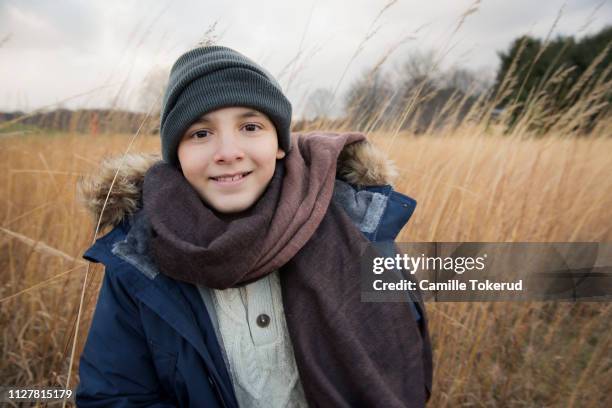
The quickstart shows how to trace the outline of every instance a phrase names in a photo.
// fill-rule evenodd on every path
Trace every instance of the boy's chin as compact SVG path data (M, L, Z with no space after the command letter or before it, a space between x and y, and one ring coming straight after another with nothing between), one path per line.
M256 200L246 200L242 202L222 203L215 203L205 202L206 205L219 215L236 215L247 211L252 208Z

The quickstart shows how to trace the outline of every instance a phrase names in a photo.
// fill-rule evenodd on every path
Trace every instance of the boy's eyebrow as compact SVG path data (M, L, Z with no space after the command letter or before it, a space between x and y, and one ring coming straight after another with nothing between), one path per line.
M252 117L262 117L264 116L260 113L256 111L248 111L235 116L239 119L244 119ZM205 123L209 123L210 121L206 115L204 115L195 122L196 123L201 123L201 124Z

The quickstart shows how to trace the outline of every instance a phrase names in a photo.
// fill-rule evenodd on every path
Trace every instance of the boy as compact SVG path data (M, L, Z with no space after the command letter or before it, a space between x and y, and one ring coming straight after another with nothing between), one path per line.
M413 212L415 201L392 190L388 182L390 172L387 161L358 133L290 134L291 105L272 76L248 58L225 46L195 48L180 57L173 66L162 107L160 133L163 162L152 156L134 155L118 170L119 160L109 161L97 180L81 188L100 224L114 228L84 253L86 260L105 263L106 273L80 366L78 406L233 407L370 406L424 406L431 389L431 351L422 304L360 302L359 261L364 243L392 241ZM120 173L106 206L102 207L117 169Z

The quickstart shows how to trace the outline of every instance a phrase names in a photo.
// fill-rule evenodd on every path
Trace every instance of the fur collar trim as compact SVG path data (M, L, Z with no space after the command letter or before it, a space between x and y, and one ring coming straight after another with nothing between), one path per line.
M121 222L124 217L133 215L141 207L142 191L144 176L149 167L161 159L160 155L152 154L129 154L104 159L95 174L78 181L78 197L93 217L96 225L100 219L100 230L113 227ZM367 141L352 144L345 147L338 159L337 178L359 187L366 186L391 184L397 173L394 165L382 152Z

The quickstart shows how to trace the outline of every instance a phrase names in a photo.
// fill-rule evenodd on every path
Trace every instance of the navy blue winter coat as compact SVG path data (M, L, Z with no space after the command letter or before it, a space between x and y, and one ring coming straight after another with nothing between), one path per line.
M129 156L118 179L122 184L113 188L114 193L106 207L103 224L114 228L98 240L83 255L87 260L104 264L105 274L85 347L80 359L80 381L76 394L77 406L85 407L238 407L230 377L208 312L196 286L170 278L160 273L147 254L147 219L138 206L142 177L155 156ZM340 204L366 237L373 242L390 242L394 251L392 242L413 213L416 204L414 200L393 190L389 184L363 187L337 180L333 199ZM423 306L420 301L407 308L407 318L414 321L422 335L423 343L414 347L421 347L423 358L423 385L429 398L432 375L431 350ZM115 171L116 162L108 162L97 183L91 184L84 196L91 201L94 213L99 210L100 198L105 196ZM374 166L368 154L358 153L357 165ZM379 176L385 176L385 169L377 169Z

